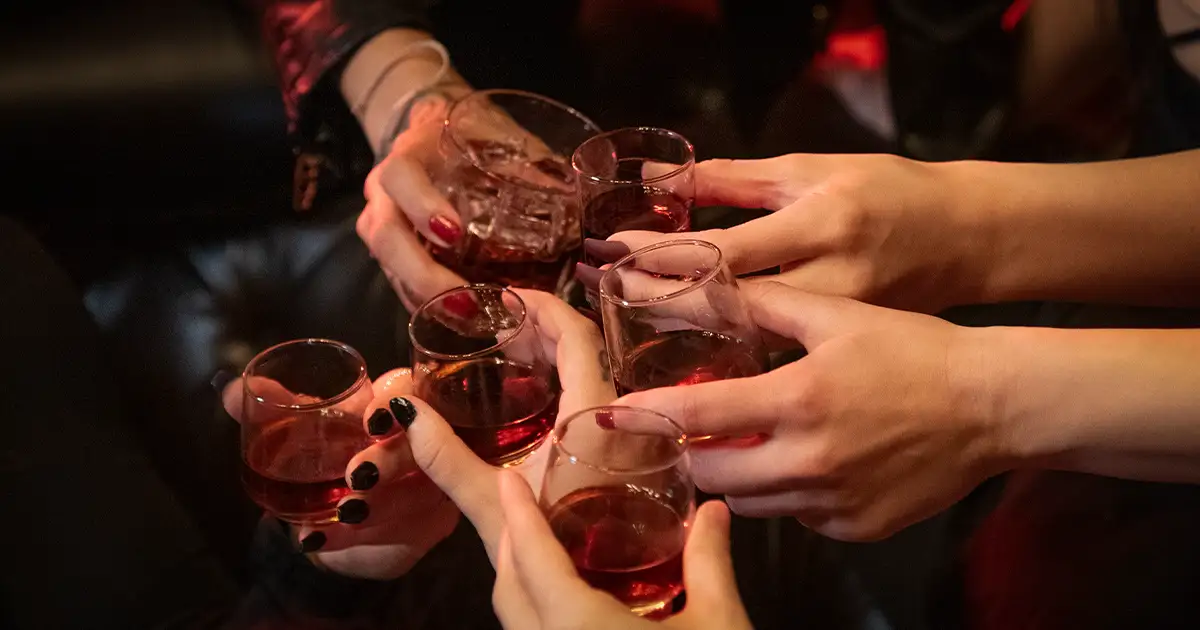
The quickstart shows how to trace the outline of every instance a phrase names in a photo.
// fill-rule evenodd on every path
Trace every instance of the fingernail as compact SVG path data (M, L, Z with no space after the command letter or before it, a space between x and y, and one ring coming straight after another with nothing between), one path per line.
M575 276L584 286L593 291L597 291L599 286L600 280L604 272L599 269L583 263L576 263Z
M387 434L391 429L395 421L391 413L386 409L380 408L373 413L368 420L367 426L369 435L373 437L379 437Z
M314 531L300 541L301 551L304 553L309 553L317 551L323 547L327 540L326 535L322 532L318 531Z
M442 303L446 310L455 316L466 319L474 318L479 312L479 306L470 292L465 291L451 294L442 299Z
M462 235L461 228L452 221L441 215L430 218L429 223L429 228L434 234L447 243L454 243L458 241Z
M222 369L217 371L210 381L210 384L219 397L223 395L224 389L235 377L234 374L227 370Z
M414 405L409 401L401 396L390 399L389 406L392 414L398 424L406 430L411 426L417 415L417 411Z
M339 522L349 524L359 524L366 520L369 514L369 508L366 502L360 499L351 499L338 506L337 511L337 517Z
M368 490L377 484L379 477L379 471L376 465L371 462L367 461L362 463L351 473L349 483L351 490L360 491Z
M590 255L605 262L613 262L622 257L630 253L630 248L625 244L618 241L608 241L588 238L584 240L583 249Z
M616 428L612 413L610 412L604 411L602 412L598 412L595 417L597 425L604 429L612 430Z

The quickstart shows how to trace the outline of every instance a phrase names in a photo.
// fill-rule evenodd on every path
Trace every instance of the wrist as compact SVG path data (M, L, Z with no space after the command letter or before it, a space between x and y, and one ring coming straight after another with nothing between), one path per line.
M965 453L988 477L1018 467L1027 452L1022 442L1023 434L1015 425L1015 420L1010 412L1013 383L1008 358L1011 342L1005 328L995 327L986 328L956 327L956 338L949 359L950 382L958 418L971 427L976 439L970 453Z
M956 263L956 271L951 292L952 306L989 303L1000 301L995 294L996 278L999 274L998 265L1002 263L1003 237L1007 228L999 218L998 207L1005 204L1003 186L993 186L994 173L992 164L973 161L928 163L936 204L948 229L944 232Z

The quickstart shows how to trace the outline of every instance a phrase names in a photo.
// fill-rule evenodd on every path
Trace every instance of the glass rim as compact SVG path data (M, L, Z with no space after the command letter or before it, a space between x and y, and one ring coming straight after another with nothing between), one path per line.
M659 127L637 126L635 127L626 127L599 133L581 143L572 154L571 165L577 176L584 178L593 184L626 185L653 184L674 177L696 164L694 145L681 134L669 129ZM682 142L686 147L690 158L678 167L665 174L649 178L627 179L612 179L587 173L582 169L577 160L580 156L580 150L587 144L602 138L608 138L620 133L634 132L643 133L650 132L671 137Z
M453 361L470 359L485 356L503 348L514 340L525 327L528 317L528 309L523 299L509 287L488 283L472 283L445 290L431 298L419 306L410 317L408 325L409 338L415 351L434 359L446 361ZM517 302L520 307L519 321L512 334L485 349L465 354L448 354L430 350L417 339L414 326L420 314L446 296L462 291L474 291L485 288L498 290L502 295L507 294L512 296Z
M703 286L712 280L718 274L723 263L723 254L718 246L710 242L697 239L671 239L652 244L630 253L614 262L601 276L598 287L600 296L606 301L615 305L628 308L649 306L685 295ZM696 280L683 288L667 294L643 300L636 300L632 301L616 297L606 290L608 276L625 264L639 256L661 249L680 245L698 246L714 251L717 257L712 267Z
M604 131L593 121L577 109L559 101L546 96L524 90L501 88L474 90L454 103L449 109L443 122L443 130L460 154L464 155L473 166L487 177L510 184L541 192L563 192L556 188L534 184L530 182L505 176L494 172L481 164L474 154L465 147L456 133L452 131L451 120L460 106L474 99L502 95L516 96L542 102L558 109L580 120L586 128L593 132L592 138Z
M569 457L572 463L579 463L598 471L608 474L631 474L644 475L667 470L676 466L687 456L689 439L685 430L677 423L666 415L646 408L617 405L603 405L579 410L558 422L551 433L552 447ZM650 466L631 468L614 468L595 463L579 456L563 445L562 436L573 421L587 414L594 414L601 411L635 412L642 415L654 416L666 422L669 426L678 431L679 437L670 441L679 444L679 450L668 462Z
M242 372L243 393L252 397L258 404L274 408L301 411L319 409L332 406L344 401L354 395L369 381L365 359L356 349L343 342L325 338L301 338L278 343L263 350L250 361ZM251 387L251 369L259 366L268 355L279 350L298 345L317 345L334 347L350 355L356 362L358 375L352 384L338 394L313 403L282 404L267 401Z

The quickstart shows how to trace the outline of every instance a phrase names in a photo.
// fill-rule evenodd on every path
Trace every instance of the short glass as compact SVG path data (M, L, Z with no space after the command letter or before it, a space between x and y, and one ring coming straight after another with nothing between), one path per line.
M252 359L243 372L243 416L241 422L242 480L248 495L262 508L278 518L297 524L335 521L337 503L349 492L345 478L346 467L353 456L372 442L363 426L363 416L373 396L365 362L358 352L344 343L323 339L299 339L270 347Z
M541 506L557 539L564 545L582 578L593 587L608 592L640 615L669 614L671 602L683 591L682 555L695 510L695 494L687 452L688 440L682 429L666 416L645 409L611 406L583 410L564 419L553 431L540 497Z
M465 234L451 250L427 243L434 258L472 282L487 282L552 291L563 289L580 246L579 223L580 212L570 157L578 145L601 131L591 120L573 108L543 96L515 90L483 90L472 93L455 104L448 114L439 143L443 163L434 182L459 214Z
M517 464L539 446L554 425L561 391L555 366L546 358L537 329L527 321L525 304L514 291L495 285L470 285L445 291L419 307L409 322L416 395L440 413L464 442L485 461L500 466Z
M599 285L604 334L619 395L660 387L692 384L758 375L765 370L767 358L757 326L753 323L734 276L723 261L720 249L708 242L689 239L660 242L634 252L615 262L602 276Z
M583 211L582 237L603 240L618 232L629 230L641 230L667 233L686 231L691 227L691 211L695 201L695 156L692 144L680 134L666 129L647 127L634 127L615 130L598 135L581 144L571 158ZM585 254L585 263L597 267L607 261L596 260Z

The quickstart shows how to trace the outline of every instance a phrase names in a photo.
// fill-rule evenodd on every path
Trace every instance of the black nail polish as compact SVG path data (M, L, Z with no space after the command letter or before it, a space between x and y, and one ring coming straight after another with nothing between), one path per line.
M351 472L349 485L351 489L357 491L361 491L368 490L377 484L379 477L379 471L376 465L371 462L367 461L362 463Z
M338 506L337 511L338 522L349 524L358 524L363 522L369 516L369 508L366 502L360 499L351 499Z
M224 389L235 377L234 374L227 370L222 369L217 371L210 381L211 386L217 394L219 396L223 395Z
M611 263L629 254L630 250L629 246L618 241L608 241L588 238L584 240L583 248L586 253L598 259Z
M300 541L301 551L304 553L309 553L317 551L323 547L327 541L326 535L322 532L318 531L314 531Z
M373 437L378 437L387 434L392 428L394 421L392 414L386 409L380 408L373 413L368 420L367 426L369 435Z
M402 397L395 397L390 400L389 405L396 422L400 424L406 430L410 427L417 415L417 411L414 405L409 401Z

